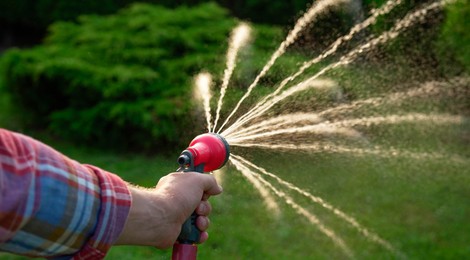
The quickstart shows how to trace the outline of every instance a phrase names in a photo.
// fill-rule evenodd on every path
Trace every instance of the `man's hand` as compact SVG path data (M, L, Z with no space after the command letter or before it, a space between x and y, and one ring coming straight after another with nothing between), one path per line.
M184 173L172 173L160 179L158 183L154 189L148 189L132 186L129 187L132 195L132 203L129 215L123 230L116 244L137 245L148 245L163 249L172 246L180 233L181 227L185 220L195 211L199 216L196 221L196 226L201 232L200 242L202 243L207 240L208 236L206 231L210 223L208 217L212 209L210 204L207 200L212 195L217 195L221 193L222 189L217 183L213 175L188 172Z

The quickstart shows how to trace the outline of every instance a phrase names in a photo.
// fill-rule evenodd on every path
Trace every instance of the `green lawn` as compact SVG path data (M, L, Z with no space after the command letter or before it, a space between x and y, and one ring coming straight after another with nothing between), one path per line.
M376 145L387 148L391 146L418 152L437 153L445 156L439 159L417 159L405 156L396 157L352 154L290 152L232 148L234 154L241 155L270 172L322 199L354 219L361 225L391 244L398 251L411 259L462 259L470 257L470 173L469 126L468 120L458 125L406 124L391 126L387 125L360 130L366 142L360 144L366 148ZM230 163L223 171L215 172L222 180L224 191L223 195L210 199L214 206L209 241L199 247L199 259L345 259L346 255L336 243L322 232L319 227L297 213L283 199L275 197L281 210L277 213L267 208L260 194ZM118 174L128 181L149 187L155 184L159 177L175 169L177 154L170 156L114 153L72 144L51 138L46 134L32 132L31 134L80 162L93 164ZM357 259L396 259L397 255L365 236L332 212L277 183L273 178L265 177L275 187L289 195L295 201L343 241ZM163 251L148 247L121 246L112 249L106 259L170 259L171 250ZM11 100L3 92L0 98L0 126L12 129L22 129L15 119L15 112L11 107ZM432 106L431 112L439 111L459 114L460 105L454 106ZM1 253L0 259L22 259L24 258ZM462 160L454 161L449 155L457 155ZM463 102L451 97L447 101ZM429 102L439 102L430 98Z
M470 204L468 200L470 196L470 162L459 163L401 158L360 157L334 154L313 154L234 149L234 153L244 156L269 171L323 199L356 219L359 223L389 242L411 259L463 259L470 254L468 242L470 226ZM211 199L214 206L209 242L199 247L199 259L343 259L346 255L316 227L279 199L281 210L279 216L267 208L258 193L230 164L225 171L214 173L221 175L224 188L224 195ZM107 153L87 148L82 148L59 142L51 142L53 146L69 156L82 162L91 163L116 173L134 183L150 187L163 175L176 167L175 158L153 157L137 155ZM358 259L389 259L396 257L388 250L366 238L331 212L281 187L309 211L314 214L329 228L342 238ZM163 251L147 247L121 247L112 248L107 259L170 259L171 250ZM442 130L449 136L455 136L449 143L457 146L462 129L447 129ZM22 259L1 254L0 259ZM468 149L462 145L462 151Z

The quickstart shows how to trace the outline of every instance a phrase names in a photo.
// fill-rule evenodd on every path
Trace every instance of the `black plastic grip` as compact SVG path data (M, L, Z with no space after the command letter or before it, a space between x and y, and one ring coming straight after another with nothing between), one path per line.
M186 244L195 244L199 242L200 235L200 231L196 226L196 219L198 216L197 214L193 212L193 214L183 223L181 231L177 239L179 243Z
M182 226L181 231L177 239L179 243L184 244L195 244L199 242L200 234L200 230L196 226L196 220L198 216L194 211L191 216L184 222ZM178 159L178 163L180 166L179 171L188 172L196 172L203 173L204 164L194 166L193 155L189 151L185 150Z

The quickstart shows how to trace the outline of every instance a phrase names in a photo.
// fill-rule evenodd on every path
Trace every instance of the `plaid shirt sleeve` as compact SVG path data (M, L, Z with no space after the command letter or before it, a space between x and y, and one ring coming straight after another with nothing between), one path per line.
M130 193L125 182L117 176L90 165L83 165L68 158L44 144L23 135L0 129L0 250L28 256L64 259L102 259L121 232L129 212L131 203Z

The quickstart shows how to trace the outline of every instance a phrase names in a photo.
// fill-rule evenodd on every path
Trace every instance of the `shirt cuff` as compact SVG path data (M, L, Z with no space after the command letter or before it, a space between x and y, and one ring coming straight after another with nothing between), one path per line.
M126 183L121 178L114 174L105 171L91 165L83 165L98 177L100 190L101 204L98 217L98 223L92 236L80 251L74 255L73 259L103 259L110 248L117 240L123 229L130 210L131 202L131 194Z

